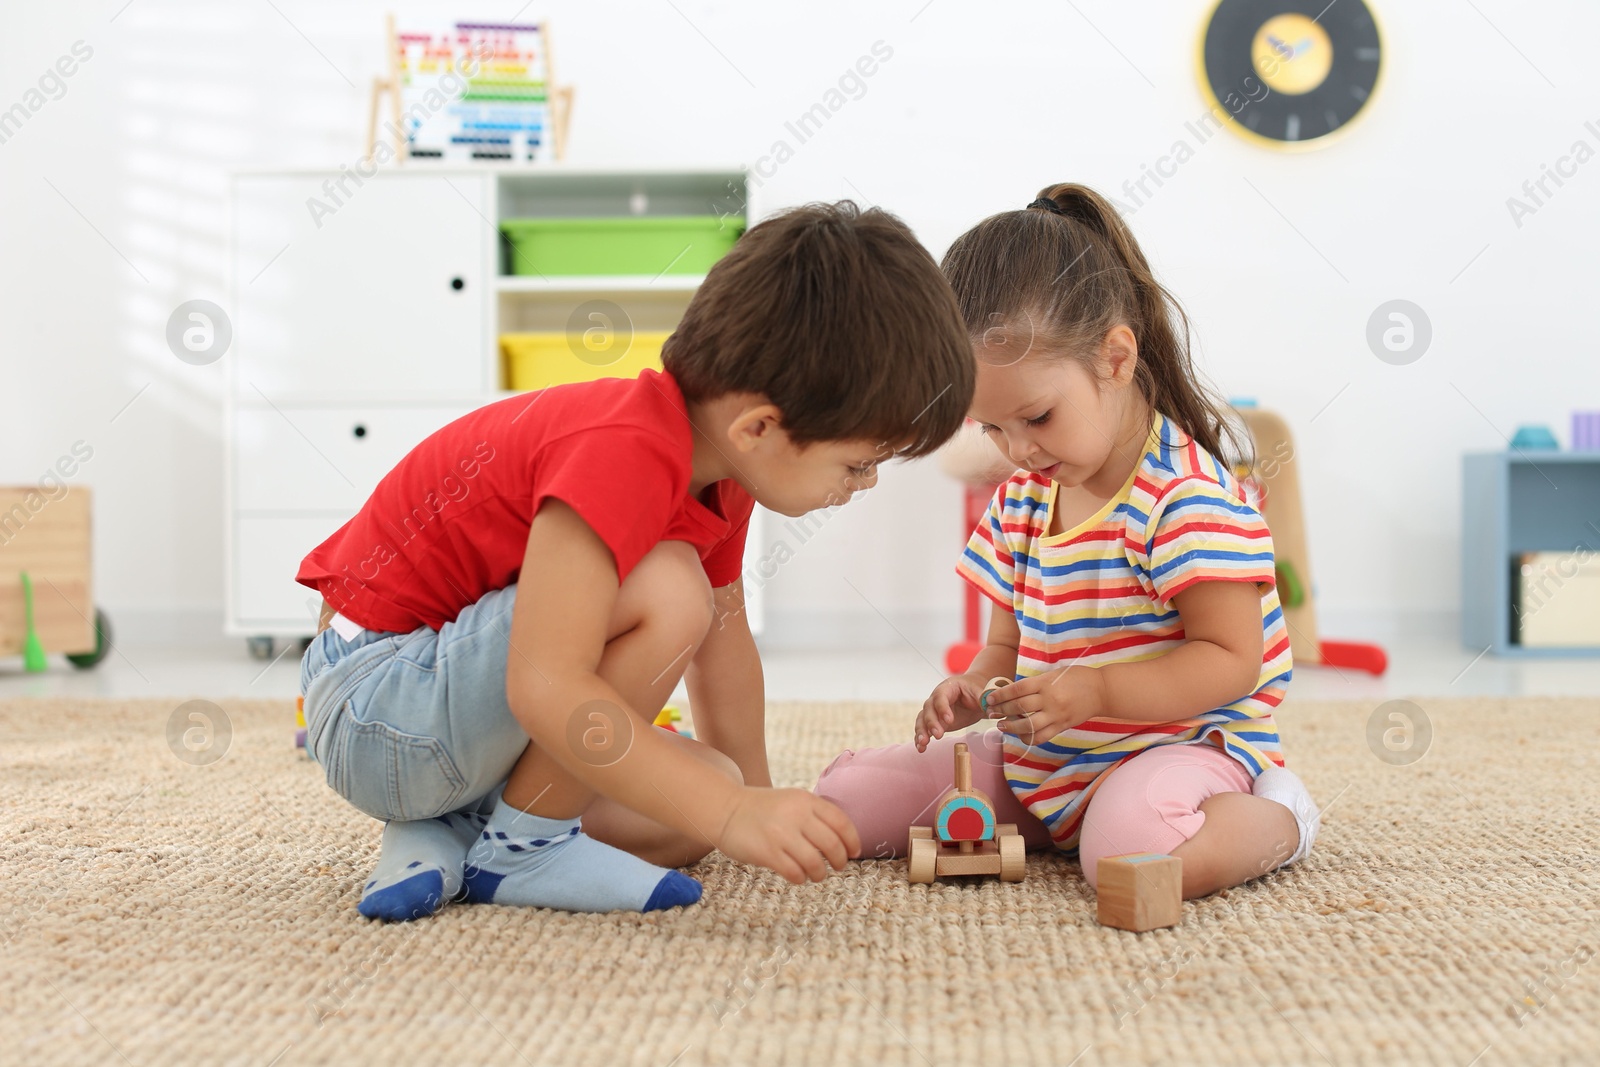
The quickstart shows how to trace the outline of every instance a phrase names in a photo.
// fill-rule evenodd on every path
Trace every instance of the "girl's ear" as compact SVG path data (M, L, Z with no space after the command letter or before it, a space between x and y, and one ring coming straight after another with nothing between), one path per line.
M781 410L771 403L759 403L739 410L730 423L727 432L728 440L738 451L748 453L759 447L763 442L772 440L782 428Z
M1138 347L1137 340L1132 331L1126 324L1118 324L1107 331L1102 341L1099 357L1101 379L1124 386L1132 383L1138 360Z

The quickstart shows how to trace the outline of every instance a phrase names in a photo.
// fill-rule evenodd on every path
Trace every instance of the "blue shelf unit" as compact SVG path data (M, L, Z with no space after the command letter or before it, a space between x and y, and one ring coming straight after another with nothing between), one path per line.
M1462 636L1465 645L1477 651L1489 647L1496 655L1512 657L1600 657L1599 647L1529 648L1516 643L1512 584L1518 557L1527 551L1569 552L1581 546L1600 553L1600 453L1543 451L1474 453L1463 456Z

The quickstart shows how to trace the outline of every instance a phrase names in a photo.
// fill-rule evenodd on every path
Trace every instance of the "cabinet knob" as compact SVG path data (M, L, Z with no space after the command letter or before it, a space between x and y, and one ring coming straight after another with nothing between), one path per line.
M367 429L364 424L359 423L354 425L352 432L354 437L359 439L365 437L367 433Z
M456 291L459 291L465 288L465 280L460 276L456 276L451 279L450 284L451 288Z

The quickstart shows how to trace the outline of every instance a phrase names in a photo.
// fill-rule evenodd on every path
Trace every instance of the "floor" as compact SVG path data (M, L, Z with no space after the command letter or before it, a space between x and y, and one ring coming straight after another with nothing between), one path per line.
M47 674L23 674L19 658L0 660L0 698L23 696L99 696L121 698L191 696L220 697L289 697L298 693L298 657L292 644L281 649L270 663L251 659L242 640L220 640L200 646L148 646L123 641L95 670L78 671L55 658ZM1297 667L1290 691L1294 700L1383 700L1397 696L1600 695L1600 657L1538 660L1505 659L1463 648L1453 635L1423 633L1387 643L1391 666L1383 677L1314 666ZM897 647L826 650L767 650L763 656L769 700L922 700L942 675L942 649Z
M1179 926L1138 935L1098 925L1095 895L1074 861L1037 852L1020 884L979 877L911 885L901 861L856 862L819 884L799 886L716 853L693 869L705 895L693 908L600 916L491 905L451 905L435 918L397 928L360 919L354 904L378 853L379 825L330 791L317 767L290 753L281 706L243 701L229 711L225 761L164 732L172 722L167 699L123 700L94 708L102 730L50 702L0 701L0 810L4 815L0 943L0 1061L34 1067L225 1063L264 1067L410 1063L814 1067L961 1067L981 1064L1262 1065L1428 1064L1483 1067L1600 1063L1600 986L1591 967L1600 833L1600 757L1563 700L1422 698L1445 740L1402 761L1353 725L1352 705L1306 704L1295 715L1292 759L1323 806L1322 833L1306 862L1184 906ZM804 785L842 749L904 740L905 708L868 701L775 704L766 734L776 780ZM928 800L891 789L878 802L892 826ZM880 821L869 850L888 843Z

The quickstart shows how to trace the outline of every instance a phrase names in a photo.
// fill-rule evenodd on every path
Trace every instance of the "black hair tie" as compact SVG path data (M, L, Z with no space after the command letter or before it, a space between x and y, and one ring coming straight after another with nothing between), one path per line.
M1054 199L1041 197L1029 204L1027 208L1041 208L1055 214L1063 216L1067 216L1068 212L1059 205Z

